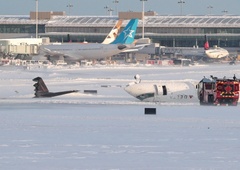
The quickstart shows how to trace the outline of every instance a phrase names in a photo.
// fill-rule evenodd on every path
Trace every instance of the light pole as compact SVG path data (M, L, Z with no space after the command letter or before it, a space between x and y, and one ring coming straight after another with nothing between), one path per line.
M114 0L113 3L115 3L115 7L116 15L118 15L118 6L119 0Z
M36 38L38 38L38 0L36 0Z
M108 9L109 15L110 16L112 16L112 12L115 11L111 8Z
M226 9L221 12L224 13L225 16L228 12Z
M109 7L108 6L104 6L105 11L106 9L106 14L108 14L108 11Z
M214 6L209 5L207 8L209 9L209 13L208 11L209 15L211 15L211 11L213 7Z
M69 3L67 6L69 8L69 12L68 14L69 16L71 12L71 8L73 7L73 5Z
M180 4L180 12L182 16L183 14L183 4L185 4L185 1L184 0L180 0L179 2L178 0L178 4Z
M144 38L144 2L148 0L139 0L142 1L142 38Z

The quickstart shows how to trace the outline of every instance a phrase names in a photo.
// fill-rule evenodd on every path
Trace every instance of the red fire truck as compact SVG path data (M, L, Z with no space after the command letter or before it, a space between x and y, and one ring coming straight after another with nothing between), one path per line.
M197 87L198 98L200 102L200 105L226 105L237 106L239 97L239 79L237 79L234 74L234 78L219 78L211 76L209 79L204 77L199 83Z

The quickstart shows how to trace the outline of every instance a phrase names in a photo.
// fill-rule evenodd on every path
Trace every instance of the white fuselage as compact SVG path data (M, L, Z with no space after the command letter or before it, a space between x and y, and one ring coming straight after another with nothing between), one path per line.
M214 59L218 59L229 56L229 52L225 49L218 47L214 48L211 48L207 50L205 50L205 54L210 58Z
M73 59L74 60L93 59L103 59L119 53L125 49L126 49L126 46L125 45L113 44L108 44L88 43L85 44L83 43L62 43L64 44L59 43L61 44L56 44L44 45L41 47L44 51L51 55L61 55L69 57Z
M198 102L196 87L197 82L188 82L168 81L170 82L152 83L130 83L126 88L125 86L125 91L127 92L134 97L135 97L142 101L151 102L182 102Z

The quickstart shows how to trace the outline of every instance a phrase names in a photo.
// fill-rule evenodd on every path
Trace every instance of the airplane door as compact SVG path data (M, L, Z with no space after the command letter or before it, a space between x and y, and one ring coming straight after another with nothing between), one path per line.
M153 85L154 87L154 101L163 101L167 100L167 89L166 85L155 85L157 84Z
M164 85L160 86L154 85L155 92L155 96L162 95L167 95L167 87Z
M167 95L167 89L165 85L162 86L163 95Z

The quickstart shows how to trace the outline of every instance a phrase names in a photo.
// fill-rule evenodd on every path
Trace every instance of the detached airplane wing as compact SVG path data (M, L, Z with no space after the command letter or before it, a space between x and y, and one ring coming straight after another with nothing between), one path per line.
M37 77L32 80L36 82L33 86L35 87L35 98L48 97L53 97L66 94L78 92L78 90L63 91L59 92L49 92L48 88L47 87L41 77Z

